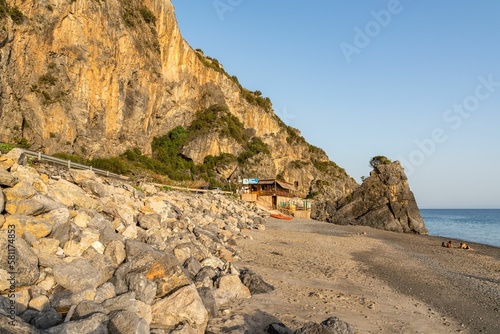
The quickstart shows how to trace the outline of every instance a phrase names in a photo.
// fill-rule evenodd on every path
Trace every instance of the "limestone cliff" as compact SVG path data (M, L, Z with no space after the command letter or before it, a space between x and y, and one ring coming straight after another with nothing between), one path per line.
M370 175L355 191L338 202L328 201L320 204L316 213L316 218L329 221L338 224L349 225L347 224L368 226L398 232L408 232L422 234L428 234L413 194L410 189L404 171L399 162L390 162L386 159L384 163L375 165Z
M227 74L217 60L207 57L200 51L194 51L182 37L177 24L172 3L168 0L43 1L0 0L0 142L24 142L36 150L41 149L48 153L61 152L74 153L89 157L109 157L123 153L126 149L136 147L146 154L151 154L152 139L163 135L177 126L189 126L198 111L214 105L226 105L230 113L239 119L245 128L269 146L270 155L254 157L234 171L225 169L221 174L225 177L275 177L279 174L291 182L298 182L299 194L304 196L308 193L322 194L336 200L349 194L358 185L343 170L330 161L324 152L306 143L297 131L286 126L273 112L270 100L241 87L236 78ZM243 149L229 140L212 135L196 139L184 147L184 155L196 162L203 161L205 156L226 153L237 154Z

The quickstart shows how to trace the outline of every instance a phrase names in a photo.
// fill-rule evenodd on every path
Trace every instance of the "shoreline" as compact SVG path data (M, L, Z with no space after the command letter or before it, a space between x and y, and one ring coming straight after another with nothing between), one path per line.
M432 236L453 239L469 243L473 243L500 248L500 240L497 235L500 233L500 226L496 218L497 224L492 224L488 222L485 224L481 223L477 225L463 225L454 218L450 218L450 222L440 222L446 215L457 216L464 216L459 218L474 220L478 219L475 214L481 214L491 215L495 217L500 217L500 209L490 208L468 209L470 208L456 209L421 209L421 214L424 220L425 224L429 231L437 231L437 233L428 233ZM484 229L487 225L489 229L487 233ZM493 235L497 238L488 238ZM439 224L434 220L438 218Z
M445 236L436 235L432 234L428 233L430 234L423 235L426 236L443 240L451 240L451 241L455 240L455 244L462 242L472 245L472 244L487 247L492 247L500 250L500 246L488 244L472 240L468 240L455 237Z
M360 226L343 226L311 220L295 220L288 222L268 218L265 231L252 231L247 233L253 240L239 240L236 248L242 259L236 263L237 267L250 269L262 276L265 281L276 287L276 291L266 294L253 296L250 300L235 301L228 312L210 323L213 332L222 332L239 321L250 327L253 333L265 333L265 327L272 322L282 322L293 330L309 321L320 322L331 316L336 316L352 325L355 333L500 333L500 324L497 319L500 312L500 248L493 246L471 243L473 250L451 249L441 247L442 237L396 233Z
M479 245L487 247L492 247L498 249L500 249L500 244L499 246L490 244L483 243L471 240L467 240L459 238L448 236L443 236L427 234L426 236L442 239L450 240L455 240L457 244L458 243L462 242L473 245L471 244Z

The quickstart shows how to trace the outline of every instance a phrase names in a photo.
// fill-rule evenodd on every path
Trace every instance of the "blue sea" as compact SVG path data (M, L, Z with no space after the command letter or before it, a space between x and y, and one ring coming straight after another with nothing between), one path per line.
M429 231L429 235L461 240L500 247L500 209L421 209L421 214L424 220L425 224Z

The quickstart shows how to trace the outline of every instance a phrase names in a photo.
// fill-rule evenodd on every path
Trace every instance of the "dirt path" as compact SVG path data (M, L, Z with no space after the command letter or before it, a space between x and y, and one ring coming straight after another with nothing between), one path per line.
M270 219L265 232L249 232L253 240L240 240L237 247L243 259L236 264L240 268L252 269L277 288L273 293L254 295L250 300L237 301L223 309L220 317L211 321L210 330L216 333L243 333L242 328L250 329L248 333L263 333L269 323L281 321L294 330L308 321L320 322L331 316L335 316L351 324L357 333L500 333L500 249L473 244L474 251L441 248L441 239L425 236L392 233L363 227L339 226L311 221L286 222Z

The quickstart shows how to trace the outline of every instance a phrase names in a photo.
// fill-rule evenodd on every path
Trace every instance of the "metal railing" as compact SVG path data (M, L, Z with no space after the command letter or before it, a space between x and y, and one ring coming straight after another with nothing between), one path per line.
M129 180L129 177L107 171L105 170L94 168L93 167L58 158L38 152L25 149L21 149L26 156L34 157L40 161L45 161L53 163L59 165L67 167L69 169L74 168L72 169L90 170L97 174L102 176L111 177L123 180ZM232 194L234 193L229 191L215 190L210 190L198 189L168 185L156 183L153 183L154 186L159 187L163 187L170 188L174 190L178 190L194 192L201 193L209 193Z
M116 178L123 180L128 180L129 178L125 176L114 173L108 171L95 168L81 164L77 163L71 161L58 158L38 152L22 149L25 155L37 158L40 161L47 161L59 165L67 167L69 169L74 168L72 169L90 170L99 175Z

